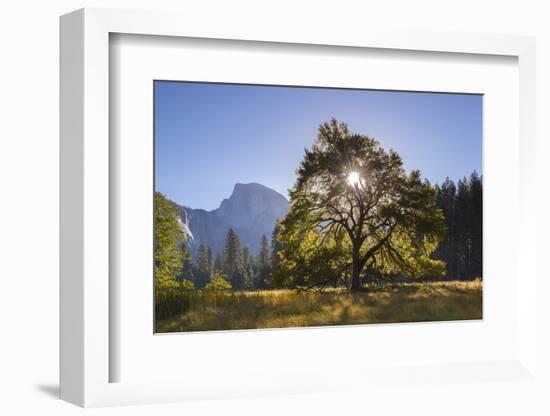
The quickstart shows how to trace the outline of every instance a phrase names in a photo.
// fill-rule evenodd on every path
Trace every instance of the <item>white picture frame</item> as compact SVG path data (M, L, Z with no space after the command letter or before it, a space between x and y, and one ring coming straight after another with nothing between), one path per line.
M537 381L536 338L536 250L532 250L537 226L534 192L535 152L535 42L533 38L501 35L384 31L350 28L349 32L335 32L322 28L306 32L270 25L239 26L238 33L232 23L221 20L207 27L190 16L158 13L96 9L83 9L61 17L61 304L60 308L61 330L60 349L61 371L61 398L83 407L191 400L204 398L254 396L265 394L290 394L345 390L393 382L396 378L400 380L414 373L414 378L428 384L440 379L477 383L487 380ZM229 388L221 389L231 377L221 374L218 384L204 377L178 381L112 382L110 367L118 358L110 347L110 311L113 307L109 280L112 264L109 251L110 227L110 172L113 168L109 145L109 46L109 36L114 33L121 34L249 41L394 50L427 51L439 53L501 55L518 58L519 72L519 196L517 201L521 215L517 246L512 247L518 258L518 267L524 274L517 293L518 340L517 353L505 360L462 363L442 362L438 365L418 363L414 369L376 368L363 369L335 368L320 378L318 373L280 373L253 380L234 379Z

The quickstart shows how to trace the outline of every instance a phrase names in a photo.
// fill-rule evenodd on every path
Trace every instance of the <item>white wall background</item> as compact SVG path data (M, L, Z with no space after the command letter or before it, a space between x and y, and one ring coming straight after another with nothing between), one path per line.
M545 167L550 148L550 26L546 0L472 0L450 1L435 0L289 1L233 1L105 0L72 1L66 0L13 0L2 3L0 11L0 172L1 195L0 210L0 414L11 415L40 413L62 415L81 413L81 409L57 400L58 372L58 63L58 16L81 7L104 7L175 10L194 14L207 25L212 12L232 20L264 18L280 21L282 30L287 25L301 25L307 30L308 25L380 25L462 31L535 35L538 42L538 105L540 218L539 241L539 270L544 270L542 260L547 256L549 245L541 236L550 234L549 221L542 216L547 212L550 179ZM535 398L545 397L542 391L500 383L482 389L460 383L453 387L433 386L427 395L422 408L407 406L408 396L393 397L391 390L384 397L370 398L367 391L361 396L344 394L224 401L92 410L100 415L151 414L237 414L241 415L318 414L392 414L403 413L463 415L486 414L549 414L549 404ZM546 374L550 374L548 363L550 347L550 302L545 303L542 295L550 290L550 277L539 286L541 319L539 335L543 342L539 358ZM422 390L412 389L410 396L423 394Z

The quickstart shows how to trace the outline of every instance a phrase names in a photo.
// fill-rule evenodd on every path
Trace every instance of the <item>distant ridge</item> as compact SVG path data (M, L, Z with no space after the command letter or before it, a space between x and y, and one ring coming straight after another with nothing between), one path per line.
M248 247L253 255L259 252L261 238L264 234L270 239L276 221L285 217L289 204L285 197L272 189L258 183L236 183L230 197L223 200L217 209L210 211L202 209L195 209L173 203L180 214L181 221L188 228L191 235L189 243L191 252L193 256L201 243L210 246L215 253L223 251L226 234L229 228L233 228L239 237L242 245Z

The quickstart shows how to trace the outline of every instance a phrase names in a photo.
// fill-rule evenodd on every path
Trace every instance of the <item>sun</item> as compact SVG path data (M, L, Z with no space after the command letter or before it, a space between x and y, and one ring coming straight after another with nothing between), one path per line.
M355 186L359 185L360 181L360 177L359 173L354 171L355 172L350 172L347 178L348 183L353 186Z

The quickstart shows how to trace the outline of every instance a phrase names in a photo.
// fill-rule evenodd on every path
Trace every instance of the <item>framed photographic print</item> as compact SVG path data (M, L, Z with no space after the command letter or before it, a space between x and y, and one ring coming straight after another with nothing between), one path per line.
M405 396L413 383L424 391L458 382L481 389L490 397L498 397L497 383L536 385L536 274L533 248L537 217L531 216L534 167L534 42L532 38L470 34L324 30L245 25L237 35L228 21L208 28L186 15L86 9L61 17L61 397L82 407L266 395L368 390L372 404L386 396L388 385ZM440 387L439 393L451 395L453 388Z

